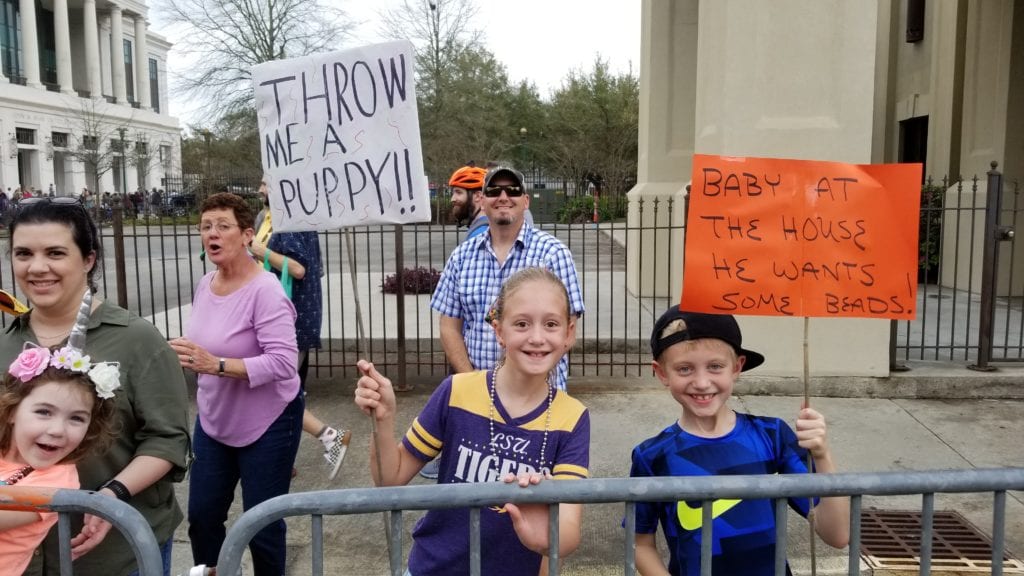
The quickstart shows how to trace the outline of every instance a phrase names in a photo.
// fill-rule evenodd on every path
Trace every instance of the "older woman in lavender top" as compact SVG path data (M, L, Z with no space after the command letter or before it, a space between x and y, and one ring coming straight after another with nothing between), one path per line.
M207 259L218 268L202 277L196 289L186 337L170 342L183 366L198 373L197 416L193 437L194 461L191 468L188 511L189 533L195 563L215 566L225 535L225 524L236 485L241 481L244 510L289 491L292 469L299 444L304 409L296 363L295 310L276 277L253 260L246 250L254 235L254 215L248 205L237 195L223 193L210 196L202 203L200 229ZM249 544L256 576L285 574L285 524L283 519L264 528Z

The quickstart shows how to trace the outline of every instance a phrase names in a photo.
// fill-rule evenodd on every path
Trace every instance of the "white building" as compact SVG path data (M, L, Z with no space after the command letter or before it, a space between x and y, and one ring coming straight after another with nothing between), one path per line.
M147 29L147 4L137 0L0 0L0 185L5 191L22 186L48 191L52 185L58 194L69 195L94 186L96 172L100 172L98 193L160 188L165 175L180 172L180 141L178 121L168 113L166 62L171 43ZM83 161L80 152L84 147L98 150L99 159Z
M996 161L1009 180L1024 177L1024 0L881 0L854 2L839 0L772 2L760 0L642 0L638 182L629 195L635 199L675 196L675 222L683 221L685 187L690 179L694 153L824 160L854 163L925 162L927 176L981 176L976 190L972 183L959 204L979 211L976 223L947 228L945 242L956 242L956 235L975 235L973 242L961 237L960 246L972 246L973 258L961 253L958 261L975 263L944 268L975 276L972 283L960 277L958 286L980 286L982 217L990 161ZM811 376L887 376L891 329L889 320L815 318L810 321L809 368ZM679 297L682 284L682 261L670 269L642 264L638 246L665 246L675 254L683 254L683 235L667 236L668 214L630 213L630 234L640 235L640 225L664 227L643 241L631 241L630 291L643 296ZM757 372L774 376L800 376L804 367L803 319L745 316L740 319L746 342L757 342L771 362ZM1013 253L1014 286L1024 285L1024 252ZM953 248L943 248L943 258L956 258ZM1024 221L1013 222L1019 235Z

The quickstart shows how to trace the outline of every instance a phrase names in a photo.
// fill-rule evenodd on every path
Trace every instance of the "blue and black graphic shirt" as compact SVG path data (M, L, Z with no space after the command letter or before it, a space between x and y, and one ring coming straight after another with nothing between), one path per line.
M805 473L807 451L799 447L794 431L783 421L777 418L737 414L736 425L731 432L719 438L703 438L689 434L676 423L634 448L630 477L736 475ZM712 548L712 573L716 576L739 575L774 575L775 523L771 500L722 500L713 503ZM656 533L660 522L670 550L669 572L675 576L695 576L700 574L702 505L700 501L640 503L636 504L636 533ZM806 517L808 510L808 499L790 499L790 506Z

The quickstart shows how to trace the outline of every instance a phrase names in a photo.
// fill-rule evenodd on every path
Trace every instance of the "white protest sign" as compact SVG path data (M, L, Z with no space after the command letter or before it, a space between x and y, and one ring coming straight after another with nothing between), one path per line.
M414 82L414 47L407 40L260 64L252 68L263 165L268 181L271 215L275 231L324 231L353 225L421 222L431 220L427 178L424 174Z

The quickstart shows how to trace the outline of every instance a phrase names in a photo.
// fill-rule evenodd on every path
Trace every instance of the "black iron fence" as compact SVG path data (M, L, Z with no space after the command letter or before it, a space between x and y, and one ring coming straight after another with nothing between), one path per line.
M929 181L922 194L921 243L917 319L893 323L890 357L894 369L911 360L956 362L986 369L994 362L1024 360L1024 260L1011 229L1024 215L1021 185L993 171L983 179ZM598 199L597 222L593 222L594 197L567 184L532 180L531 193L550 192L551 206L540 207L530 197L537 227L557 237L571 249L584 292L586 311L578 326L578 340L571 356L571 375L647 375L649 362L647 343L654 319L678 296L678 276L669 272L680 267L683 255L679 238L685 227L681 200L668 197L629 201L620 196ZM429 309L429 294L386 294L381 286L400 270L439 270L465 232L449 221L448 192L442 189L432 194L432 222L405 226L365 226L320 234L324 270L324 347L310 358L318 376L349 375L355 360L366 356L395 376L444 374L448 367L439 340L436 315ZM101 232L105 252L100 287L105 296L149 319L170 339L180 335L189 318L194 285L210 266L200 259L200 238L195 226L198 197L184 209L144 215L114 207ZM179 197L195 180L183 176L164 191L164 199ZM226 176L217 184L244 194L253 187ZM0 270L0 287L17 292L8 266ZM192 188L198 196L207 188L201 184ZM259 197L248 194L255 205Z
M310 357L317 376L333 376L339 370L350 370L358 358L367 357L393 374L430 375L446 374L448 367L439 339L436 316L429 307L430 294L389 295L381 289L387 277L407 269L441 270L448 256L466 232L448 221L449 203L444 193L434 196L432 223L400 226L364 226L319 234L324 268L322 349ZM659 224L628 224L626 220L565 224L537 220L536 226L558 237L572 251L588 309L578 326L579 340L572 357L574 375L637 375L649 365L647 344L654 319L678 293L665 275L652 273L647 268L667 270L682 259L682 251L669 249L669 237L682 235L683 219L674 215L672 198L637 201L640 220ZM140 216L116 204L111 208L112 220L101 227L104 255L99 282L102 295L152 321L168 339L181 335L189 319L194 287L211 266L200 258L201 244L194 211ZM643 286L627 277L629 246L656 255L629 273L636 278L647 276L658 279ZM0 287L18 293L9 265L0 270Z
M896 370L907 360L956 361L978 369L991 369L991 362L1014 362L1024 360L1024 260L1024 247L1019 246L1013 230L1024 217L1023 191L1019 181L1005 181L994 165L985 178L928 180L922 190L917 315L914 321L892 322L891 363Z

